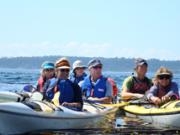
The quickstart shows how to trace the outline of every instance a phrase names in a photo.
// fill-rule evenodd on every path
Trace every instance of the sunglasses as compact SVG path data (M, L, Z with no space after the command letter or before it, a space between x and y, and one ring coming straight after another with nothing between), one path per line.
M102 69L102 66L95 66L92 68L97 69Z
M169 75L162 75L157 77L161 80L166 79L170 79L172 77Z
M55 70L53 69L46 69L43 71L49 72L53 72Z
M71 70L67 69L59 69L60 72L69 72Z

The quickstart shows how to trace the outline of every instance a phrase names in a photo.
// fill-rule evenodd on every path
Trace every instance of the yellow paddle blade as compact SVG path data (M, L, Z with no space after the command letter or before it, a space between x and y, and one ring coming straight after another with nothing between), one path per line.
M54 99L53 97L52 101L56 106L59 106L59 100L60 92L59 91L54 94Z

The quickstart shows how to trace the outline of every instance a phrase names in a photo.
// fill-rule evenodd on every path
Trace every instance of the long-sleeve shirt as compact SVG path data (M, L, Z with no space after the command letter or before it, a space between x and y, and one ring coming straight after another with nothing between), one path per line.
M172 95L176 95L178 98L179 96L178 86L177 83L173 82L171 82L169 86L165 87L165 88L159 85L153 85L147 93L147 97L150 101L150 98L154 96L157 97L162 98L160 97L167 95L165 96L170 96L171 98Z

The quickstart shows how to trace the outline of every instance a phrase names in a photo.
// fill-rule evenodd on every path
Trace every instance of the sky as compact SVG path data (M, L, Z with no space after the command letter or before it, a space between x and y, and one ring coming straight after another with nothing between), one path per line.
M141 57L147 59L154 58L164 60L180 60L180 0L0 0L0 57L36 56L47 56L51 55L72 56L99 57L105 57L110 58L119 57L132 58Z

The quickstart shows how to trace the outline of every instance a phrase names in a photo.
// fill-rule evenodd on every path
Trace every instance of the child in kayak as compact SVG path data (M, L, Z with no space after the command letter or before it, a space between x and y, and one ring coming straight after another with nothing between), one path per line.
M160 67L157 71L155 75L155 80L154 84L147 93L147 97L149 101L157 105L159 105L167 102L173 98L174 99L179 99L179 96L178 87L177 83L172 81L173 75L173 73L168 69L164 67Z
M139 58L135 60L135 67L134 69L136 73L135 75L127 77L124 81L122 87L122 89L121 96L123 100L137 99L142 98L147 90L149 90L149 89L152 85L152 84L151 80L147 77L146 78L146 73L148 68L148 64L147 64L146 60L142 59L143 58Z

